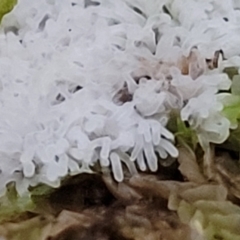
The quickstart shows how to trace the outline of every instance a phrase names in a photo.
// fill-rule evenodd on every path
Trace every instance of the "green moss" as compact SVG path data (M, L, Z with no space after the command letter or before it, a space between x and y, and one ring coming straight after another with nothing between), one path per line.
M236 75L238 75L238 68L234 67L228 67L226 68L222 71L228 75L230 79L234 79L232 78Z
M1 21L4 15L10 12L17 3L17 0L0 0L0 21Z
M0 223L19 219L21 216L23 214L34 209L35 207L29 195L19 196L14 185L15 184L8 184L6 194L2 197L0 199Z

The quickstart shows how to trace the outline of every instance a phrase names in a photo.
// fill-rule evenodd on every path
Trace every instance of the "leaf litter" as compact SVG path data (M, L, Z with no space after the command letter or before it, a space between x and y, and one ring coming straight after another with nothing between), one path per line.
M162 240L189 239L206 240L210 239L235 240L240 239L240 232L239 228L240 220L240 209L239 205L240 191L239 185L240 177L239 162L236 158L236 153L227 152L223 149L212 146L203 154L195 154L191 147L184 145L179 145L179 158L172 164L160 167L156 173L143 173L127 177L122 183L116 183L109 171L102 174L82 174L65 180L59 189L52 189L43 185L33 189L30 198L32 202L24 209L11 213L7 221L2 221L0 228L0 235L7 240L89 240L93 239L106 240ZM17 198L16 193L10 187L9 197L12 205ZM6 211L7 206L5 198Z

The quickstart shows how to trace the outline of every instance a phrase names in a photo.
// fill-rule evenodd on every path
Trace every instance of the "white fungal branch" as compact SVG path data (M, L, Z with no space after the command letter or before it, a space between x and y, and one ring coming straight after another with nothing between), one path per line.
M124 177L122 162L133 172L135 162L141 171L148 169L155 172L158 167L158 158L177 157L179 152L174 145L174 135L166 128L169 118L169 113L176 108L181 114L182 120L187 121L198 134L200 142L205 145L210 142L221 143L228 137L230 125L229 121L220 114L222 104L217 96L219 91L229 89L231 82L225 74L221 73L221 66L231 64L232 59L239 61L240 34L239 29L240 15L232 1L162 0L98 0L94 1L44 0L37 1L27 0L19 0L14 10L3 18L0 35L0 190L4 191L7 182L15 181L19 192L25 192L29 185L35 185L39 183L46 183L52 186L58 186L62 178L69 174L75 174L87 171L98 161L102 167L111 167L116 181L122 181ZM213 69L209 69L205 59L214 57L214 53L221 49L229 60L223 60Z

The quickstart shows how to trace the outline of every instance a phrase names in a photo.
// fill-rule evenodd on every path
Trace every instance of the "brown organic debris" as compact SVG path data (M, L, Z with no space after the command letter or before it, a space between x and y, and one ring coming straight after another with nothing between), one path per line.
M181 239L188 240L206 240L204 233L205 230L211 233L211 227L213 223L224 227L228 226L228 219L234 219L230 228L234 237L239 231L237 227L240 217L240 208L228 199L240 199L240 171L237 161L228 153L217 150L212 146L206 151L204 157L198 158L192 150L186 146L179 146L179 158L170 166L159 166L159 170L155 173L142 173L126 177L122 183L115 182L110 173L106 171L102 176L97 174L84 174L68 179L63 183L61 188L51 193L46 200L46 206L38 210L39 216L29 215L30 219L15 223L6 223L0 226L0 235L9 240L113 240L177 240Z
M201 170L199 165L198 165L196 157L192 150L190 148L182 147L180 148L179 149L179 155L178 159L179 165L180 163L179 169L182 174L186 179L188 181L196 183L202 183L206 182L206 179L203 174Z

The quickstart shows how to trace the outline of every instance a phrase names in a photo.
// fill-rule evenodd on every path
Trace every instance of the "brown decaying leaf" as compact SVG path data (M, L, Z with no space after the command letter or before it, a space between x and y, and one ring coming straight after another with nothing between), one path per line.
M225 186L228 192L228 198L235 202L239 204L240 202L240 171L239 160L237 159L233 159L228 152L216 150L215 151L214 146L211 146L205 154L204 159L204 172L206 176L207 176L209 181L212 181L218 184Z
M111 193L118 199L122 201L122 203L130 203L134 201L140 200L142 197L137 191L124 182L116 183L110 175L103 175L103 180L106 185Z
M182 174L188 181L196 183L202 183L206 182L206 179L201 171L201 170L197 162L195 154L194 154L190 148L182 147L180 147L179 150L179 155L178 159L179 165L180 163L179 169Z
M215 153L215 149L213 145L210 146L210 147L206 149L203 159L203 170L204 174L210 182L211 181L215 181L217 179L215 167L214 162Z
M224 153L220 156L216 156L215 159L215 164L216 174L218 177L218 181L222 183L228 190L229 194L229 198L234 197L238 199L238 203L240 200L240 169L238 164L237 161L232 159L229 154Z
M0 236L1 236L8 240L8 239L13 240L26 240L24 239L32 240L36 239L37 240L45 240L48 235L51 228L51 223L54 219L53 216L38 216L40 217L35 217L29 220L24 221L20 223L6 223L1 226L0 227Z

